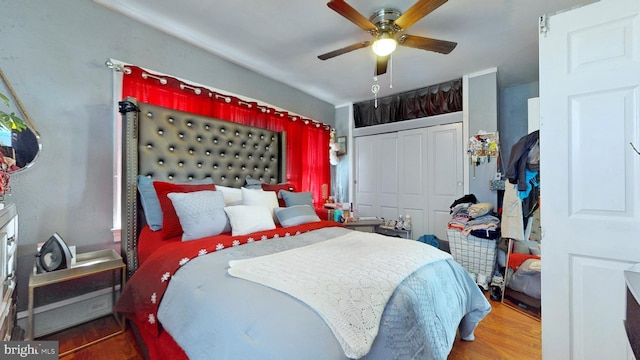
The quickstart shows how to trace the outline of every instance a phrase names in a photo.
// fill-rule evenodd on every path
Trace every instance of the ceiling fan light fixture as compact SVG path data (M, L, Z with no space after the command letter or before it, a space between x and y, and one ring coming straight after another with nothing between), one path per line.
M387 56L396 50L397 45L397 41L387 33L383 33L372 45L372 49L374 53L378 56Z

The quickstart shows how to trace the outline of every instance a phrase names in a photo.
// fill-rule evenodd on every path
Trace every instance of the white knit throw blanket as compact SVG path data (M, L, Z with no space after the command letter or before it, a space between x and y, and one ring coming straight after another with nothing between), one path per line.
M274 254L243 260L231 260L228 271L230 275L262 284L289 294L308 304L324 319L341 345L348 358L360 358L368 353L377 334L381 317L387 303L395 289L407 276L428 263L450 258L452 256L420 242L369 233L354 231L334 239Z

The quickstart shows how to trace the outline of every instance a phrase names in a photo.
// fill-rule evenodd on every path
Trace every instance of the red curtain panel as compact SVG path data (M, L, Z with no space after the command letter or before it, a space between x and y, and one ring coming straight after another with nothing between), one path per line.
M324 124L279 110L251 101L247 101L236 97L215 92L203 87L187 83L172 77L151 72L136 66L127 66L131 71L124 74L122 88L123 98L128 96L135 97L138 101L174 109L275 131L287 131L287 167L286 182L291 184L299 191L311 191L317 204L322 203L322 187L330 184L329 142L330 136L330 127Z

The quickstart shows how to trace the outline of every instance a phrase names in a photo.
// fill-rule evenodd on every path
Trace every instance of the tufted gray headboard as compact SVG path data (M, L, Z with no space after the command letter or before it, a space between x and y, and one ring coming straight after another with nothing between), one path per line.
M130 97L119 103L123 121L123 134L122 221L121 240L122 256L126 259L128 276L132 275L138 267L137 250L138 235L144 223L144 217L138 200L137 181L138 175L148 176L156 180L183 182L211 177L215 184L239 188L243 186L247 175L267 183L284 182L286 171L286 134L193 114L140 102Z

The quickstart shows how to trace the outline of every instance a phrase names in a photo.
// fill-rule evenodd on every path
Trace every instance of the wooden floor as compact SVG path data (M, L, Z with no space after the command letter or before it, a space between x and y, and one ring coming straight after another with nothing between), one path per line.
M458 360L501 360L516 359L520 360L541 359L541 331L540 322L500 303L490 300L492 311L479 325L475 332L475 341L467 342L456 339L449 359ZM144 359L132 332L129 328L126 332L60 358L62 360L136 360ZM68 349L89 336L93 336L107 327L102 319L82 327L77 327L54 335L55 339L60 341L60 350Z
M456 339L452 350L448 359L463 360L505 360L516 359L520 360L541 359L541 322L501 303L490 300L492 311L479 325L475 332L475 341L468 342Z

